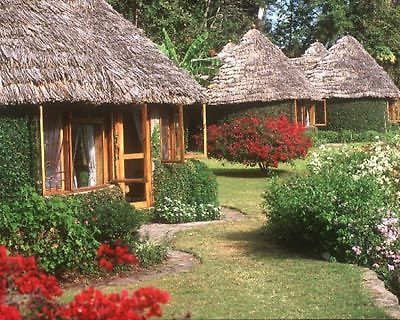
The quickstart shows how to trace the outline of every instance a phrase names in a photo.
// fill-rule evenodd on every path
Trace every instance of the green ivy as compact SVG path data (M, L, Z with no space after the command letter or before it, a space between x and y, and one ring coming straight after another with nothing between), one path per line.
M38 154L37 143L38 145L37 129L33 111L27 110L17 112L7 109L0 111L0 202L14 197L14 196L22 186L29 186L34 187L38 177Z
M231 120L233 118L248 116L253 116L261 118L270 117L274 117L280 115L284 115L288 117L291 121L294 121L294 101L279 101L281 102L262 103L240 104L236 105L218 106L213 106L208 108L207 113L207 118L209 123L215 123L227 121Z
M385 100L369 100L363 99L352 100L346 99L348 100L335 100L327 102L327 125L325 129L334 131L345 130L361 131L372 130L380 132L386 131L387 127L387 106Z

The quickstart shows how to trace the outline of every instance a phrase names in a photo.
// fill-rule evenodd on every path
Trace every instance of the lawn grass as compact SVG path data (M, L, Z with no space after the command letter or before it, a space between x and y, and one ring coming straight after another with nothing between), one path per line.
M246 219L240 221L208 226L180 233L174 242L175 248L193 252L202 259L202 264L186 273L175 274L151 281L125 286L124 289L134 289L138 287L152 285L169 291L173 299L165 309L166 318L183 316L188 310L194 319L227 318L360 318L381 318L386 317L385 313L374 305L362 285L360 268L350 265L327 262L284 249L270 242L263 231L265 217L260 210L261 196L268 179L257 169L245 168L241 166L221 163L208 159L207 163L217 175L221 204L237 207L247 213ZM298 162L295 167L283 166L278 170L273 170L270 175L284 176L304 168L304 162ZM105 288L109 291L120 291L122 287Z

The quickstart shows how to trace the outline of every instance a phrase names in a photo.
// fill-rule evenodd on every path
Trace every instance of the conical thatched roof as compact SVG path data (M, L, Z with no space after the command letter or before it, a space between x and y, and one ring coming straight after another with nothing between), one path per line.
M310 72L316 65L328 52L328 51L323 44L318 41L314 43L310 45L310 46L301 57L291 59L294 65L298 67L304 72L305 72L307 76Z
M277 101L288 100L297 98L304 99L316 98L317 94L304 75L299 69L292 65L290 59L285 56L282 51L257 30L253 28L243 36L239 44L235 46L229 55L224 59L224 63L221 67L218 74L213 80L208 90L209 104L214 105Z
M395 98L400 97L399 90L381 66L373 59L356 39L350 36L345 36L337 41L337 43L329 49L328 53L321 59L308 75L309 79L320 92L327 98Z
M224 59L232 52L236 45L233 42L229 41L222 49L217 55L218 58L223 60Z
M136 28L115 11L103 0L0 0L0 105L31 103L37 104L52 101L83 101L97 104L104 103L179 103L190 104L204 99L201 87L189 76L177 67L159 51L157 47Z

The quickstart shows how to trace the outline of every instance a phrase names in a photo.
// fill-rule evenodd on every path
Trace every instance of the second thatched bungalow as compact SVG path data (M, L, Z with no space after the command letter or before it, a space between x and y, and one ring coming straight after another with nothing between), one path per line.
M160 156L162 161L179 162L184 160L184 145L183 114L186 106L202 102L204 97L202 88L158 50L154 44L103 0L0 0L0 185L3 190L16 190L19 184L30 182L38 187L44 195L67 194L102 188L112 184L119 185L128 200L138 207L149 207L152 202L152 160L151 133L159 125L161 144Z
M230 46L227 53L223 55L223 63L217 75L212 81L207 91L208 97L207 118L209 123L217 122L229 116L249 113L266 116L273 116L279 114L285 114L293 121L300 122L308 126L324 125L325 118L323 108L316 110L315 101L320 99L320 95L306 78L303 72L294 66L281 50L256 29L252 29L245 34L236 46Z
M308 79L327 100L327 129L334 130L368 130L385 131L391 123L400 122L400 106L398 102L400 91L381 66L375 61L355 38L350 36L345 36L338 40L336 44L330 48L328 52L323 49L313 53L307 52L302 58L293 61L304 70ZM310 52L317 51L310 47ZM310 56L315 57L312 62Z

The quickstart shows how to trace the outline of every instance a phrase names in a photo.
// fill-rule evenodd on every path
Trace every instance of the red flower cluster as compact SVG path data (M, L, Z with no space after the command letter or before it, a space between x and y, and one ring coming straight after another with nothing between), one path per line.
M162 315L161 304L166 304L170 298L169 293L155 288L142 288L129 295L127 291L117 294L106 295L94 288L90 288L78 294L72 302L64 306L60 305L55 298L61 295L62 291L54 277L45 275L38 270L34 257L9 256L5 247L0 245L0 320L42 319L57 320L67 319L74 320L145 320L155 316L159 317ZM136 258L128 252L126 247L118 245L113 248L107 245L102 245L99 249L100 256L111 256L117 264L126 263L137 263Z
M133 265L138 264L138 260L134 255L130 253L128 247L120 245L118 242L112 246L108 244L101 244L97 251L98 264L102 267L108 271L111 271L116 265L129 264Z
M59 314L64 319L89 320L103 319L116 320L120 319L133 320L142 320L150 318L154 316L160 317L162 313L160 305L168 302L170 298L168 293L151 287L149 288L143 288L136 291L130 296L127 291L122 291L121 294L113 294L105 295L100 291L93 288L90 288L82 292L67 306L61 309Z
M210 125L208 129L208 144L209 152L213 157L252 166L259 164L261 168L265 169L268 167L277 167L279 162L285 162L300 157L304 157L312 144L311 140L304 135L305 130L304 126L296 123L291 123L284 115L277 118L271 118L261 119L254 117L247 117L237 118L230 122L219 125Z

